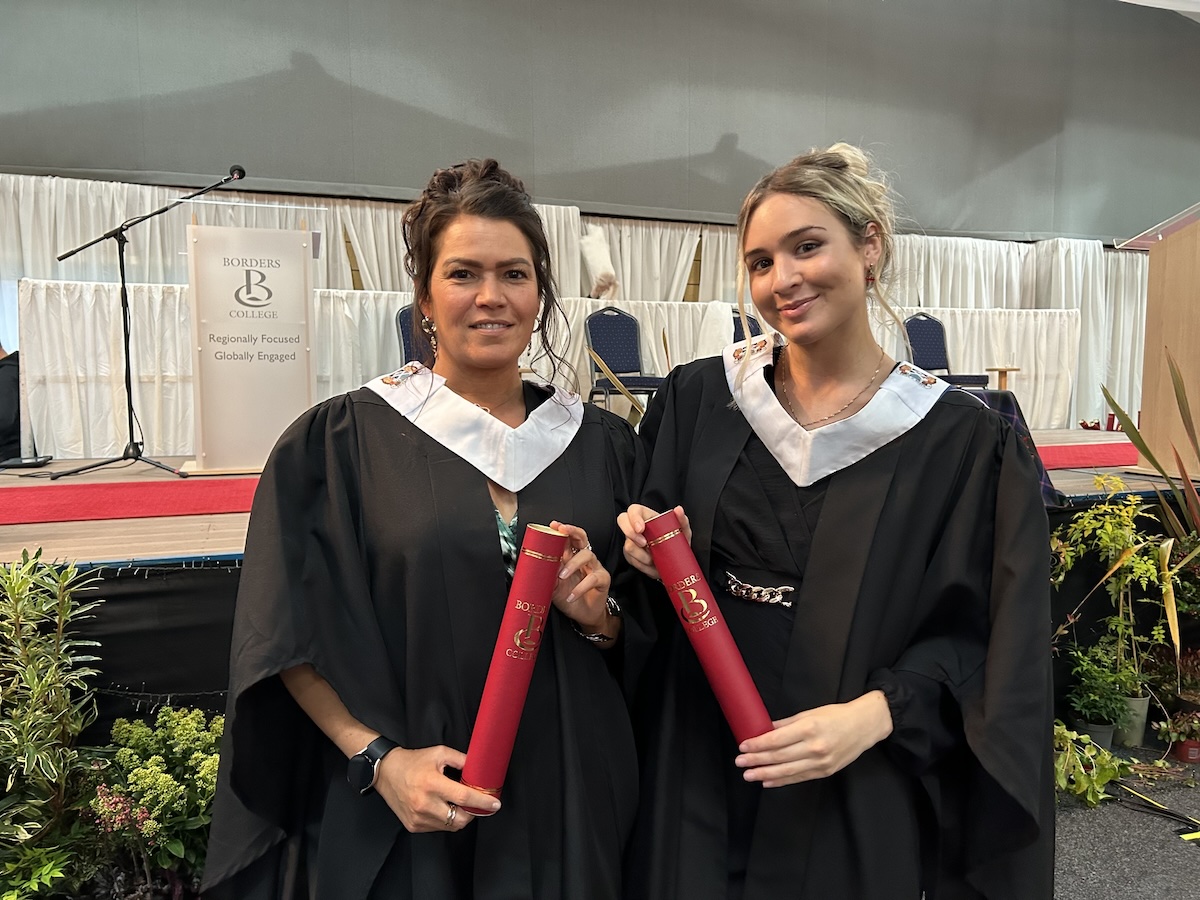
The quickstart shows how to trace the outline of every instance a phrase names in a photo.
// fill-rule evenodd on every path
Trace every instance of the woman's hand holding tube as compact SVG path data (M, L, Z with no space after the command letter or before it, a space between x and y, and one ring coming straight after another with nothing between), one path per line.
M577 526L554 521L548 526L569 535L568 543L563 555L559 577L552 598L554 605L565 615L576 623L581 631L593 634L603 634L614 640L620 632L620 619L608 615L606 603L611 587L611 577L594 552L585 530Z
M655 566L644 535L645 522L660 514L654 510L641 504L632 504L627 511L618 516L618 524L626 538L623 549L626 560L637 569L653 579L662 581ZM676 506L674 510L680 521L685 537L690 544L692 536L690 523L681 506Z
M445 746L435 746L414 750L395 747L381 759L376 770L375 789L410 832L461 830L474 817L458 807L464 804L477 809L498 811L500 804L496 798L464 786L443 774L446 767L462 768L466 754ZM282 671L280 677L289 692L304 711L348 759L379 737L378 731L371 729L352 716L332 686L307 662Z
M375 788L409 832L459 831L475 818L462 807L498 810L501 803L492 796L465 786L444 775L445 768L450 767L461 769L466 759L465 753L440 745L416 750L396 748L383 757L379 764Z
M744 779L763 783L763 787L775 787L827 777L843 769L868 749L886 738L892 731L891 713L883 692L875 690L847 703L833 704L804 711L775 722L774 730L743 742L734 763L745 770Z

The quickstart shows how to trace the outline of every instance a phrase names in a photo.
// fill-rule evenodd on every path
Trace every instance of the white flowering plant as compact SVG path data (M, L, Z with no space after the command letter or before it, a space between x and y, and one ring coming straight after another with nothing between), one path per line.
M143 721L115 720L112 730L114 752L110 762L101 770L91 808L98 829L115 851L127 853L144 872L148 884L159 876L194 892L203 868L212 800L215 793L218 763L218 748L225 720L219 715L209 720L202 710L163 707L158 713L153 727Z

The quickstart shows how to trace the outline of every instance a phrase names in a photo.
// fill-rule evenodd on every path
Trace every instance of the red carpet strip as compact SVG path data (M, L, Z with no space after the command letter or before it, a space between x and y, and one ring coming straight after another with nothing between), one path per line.
M249 512L258 478L243 478L211 478L153 482L125 482L94 484L58 483L44 486L0 488L0 525L176 516Z
M1062 444L1040 446L1036 449L1046 469L1105 468L1137 465L1138 455L1136 448L1128 440L1119 442L1107 443Z

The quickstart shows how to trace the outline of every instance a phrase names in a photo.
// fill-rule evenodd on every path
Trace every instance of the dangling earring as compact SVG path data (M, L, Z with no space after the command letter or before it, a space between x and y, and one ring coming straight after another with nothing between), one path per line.
M436 357L438 344L436 333L437 329L436 323L427 316L422 316L420 324L421 330L428 338L433 353Z
M869 264L866 271L865 278L867 288L869 289L874 286L876 279L874 272L874 264Z

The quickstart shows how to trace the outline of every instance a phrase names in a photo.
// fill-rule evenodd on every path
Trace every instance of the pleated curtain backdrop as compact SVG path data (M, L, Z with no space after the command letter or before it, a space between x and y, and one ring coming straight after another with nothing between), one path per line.
M1098 386L1104 382L1128 411L1137 411L1140 399L1148 261L1145 253L1105 251L1099 242L1061 239L1031 243L904 235L898 237L891 300L897 306L928 309L1029 310L1078 310L1080 335L1070 425L1079 419L1104 420L1107 412ZM412 286L403 268L402 203L221 192L136 226L129 234L128 271L132 283L179 284L187 283L186 226L194 215L198 223L277 228L304 228L323 233L322 253L313 278L315 290L352 291L352 276L343 233L352 246L364 287L373 292L408 291ZM117 281L116 252L111 242L87 250L60 264L55 256L109 230L123 220L157 209L185 192L179 189L61 178L0 174L0 341L11 350L18 345L18 279L91 282ZM702 243L700 300L733 302L737 254L733 227L580 216L574 207L538 206L547 228L560 293L569 296L580 281L579 233L586 223L603 230L621 285L618 301L681 301L698 241ZM75 344L84 361L94 351L94 365L120 364L104 354L109 332L96 324L93 349ZM369 336L379 347L362 355L362 368L385 358L395 324ZM110 320L119 310L102 310L98 293L85 306L97 323ZM364 371L352 360L329 369L330 390L338 372ZM52 326L32 321L20 323L21 333ZM134 326L155 333L153 322Z
M736 226L702 225L701 230L701 257L699 291L698 299L702 302L718 300L733 304L737 302L736 289L737 260L739 255L736 243Z
M700 226L694 224L646 221L626 219L583 217L584 224L596 224L603 229L619 283L617 300L674 302L682 300L699 239Z

